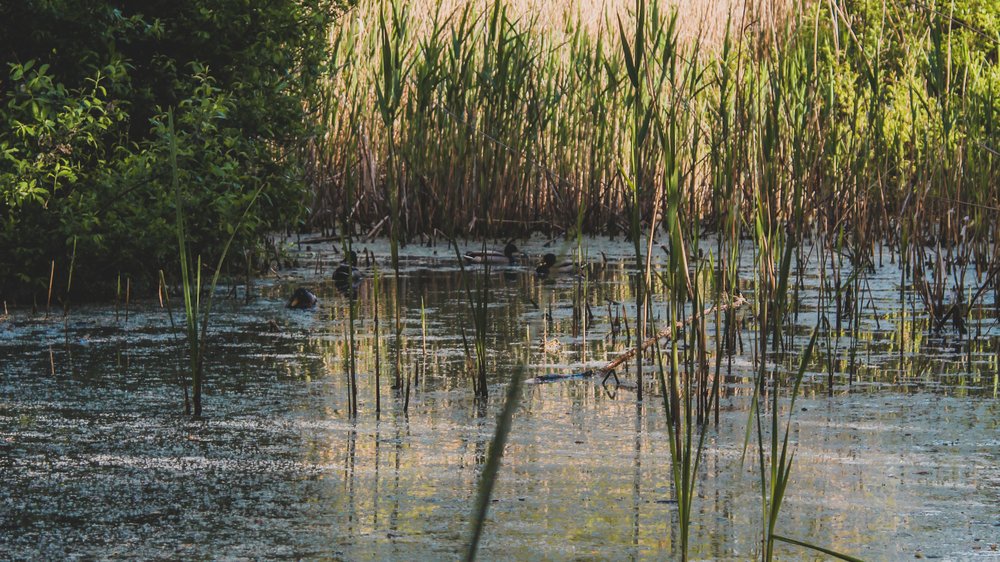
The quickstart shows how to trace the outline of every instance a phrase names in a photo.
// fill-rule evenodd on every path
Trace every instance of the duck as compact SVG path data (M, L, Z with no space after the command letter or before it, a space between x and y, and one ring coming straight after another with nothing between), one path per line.
M335 270L333 274L333 279L336 285L355 285L361 282L365 275L356 267L358 261L358 257L355 251L351 250L342 262Z
M524 257L524 253L522 252L510 241L506 245L502 251L492 250L471 252L467 252L462 256L467 263L476 264L486 264L517 265L520 258Z
M540 277L545 277L550 274L559 273L576 273L579 269L578 265L570 261L566 261L557 263L557 256L552 253L548 253L543 256L543 260L536 268L536 275Z
M317 296L309 290L300 286L293 293L287 305L287 308L303 310L311 309L316 307L319 300Z

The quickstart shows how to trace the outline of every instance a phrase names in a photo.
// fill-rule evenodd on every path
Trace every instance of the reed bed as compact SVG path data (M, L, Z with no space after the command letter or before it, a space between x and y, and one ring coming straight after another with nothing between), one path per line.
M783 9L749 3L731 5L727 18L693 22L662 10L656 18L677 18L677 61L691 61L691 82L675 88L678 66L651 59L645 92L661 124L680 110L685 120L676 151L698 157L680 179L690 185L680 209L687 220L700 219L704 227L733 230L735 216L745 225L782 226L793 218L793 189L802 189L803 222L795 227L804 235L814 230L859 241L887 240L903 249L993 238L997 232L987 214L1000 207L995 156L999 144L995 121L1000 74L994 63L996 43L954 23L955 15L888 2L881 11L864 2L791 4ZM639 147L643 170L633 170L635 113L625 57L619 45L617 17L630 27L636 16L631 5L581 6L564 10L559 18L499 1L487 3L429 3L407 10L396 4L361 2L330 38L336 55L316 114L320 132L312 149L313 227L332 227L347 220L363 231L387 219L401 242L419 233L502 235L536 230L569 231L579 218L586 232L627 232L631 193L627 179L638 172L650 182L639 205L646 226L657 203L665 208L670 167L660 140L650 138ZM989 248L975 242L950 250L952 259L991 253Z
M1000 109L1000 71L995 64L1000 38L978 27L1000 18L1000 8L962 3L947 9L937 5L844 1L829 3L736 2L651 8L644 14L632 2L575 2L560 10L542 10L530 1L437 2L407 8L400 2L366 0L351 11L332 35L333 64L314 112L318 132L309 155L313 200L310 227L339 228L343 234L390 235L395 264L399 246L418 235L434 238L509 236L531 232L623 234L636 243L637 267L642 267L641 232L650 234L647 251L677 220L697 240L716 232L715 267L726 275L715 296L735 289L739 239L758 241L761 269L755 287L776 297L767 319L779 333L771 340L774 351L784 346L781 331L799 272L779 288L780 268L820 258L833 277L820 295L836 306L837 332L860 312L867 271L881 246L900 256L902 300L910 290L933 317L933 328L963 328L977 300L995 289L1000 266L996 223L989 218L1000 206L997 114ZM634 30L639 18L650 31L641 56L623 48L623 30ZM818 241L822 255L804 256L800 241ZM966 279L967 264L974 264L975 279ZM639 62L643 76L629 72Z
M966 331L972 309L1000 278L997 223L989 216L1000 208L998 111L1000 35L976 26L1000 17L1000 8L960 4L848 1L788 3L731 2L714 14L707 3L663 8L659 3L578 2L548 13L530 0L427 3L406 8L401 0L362 0L332 35L333 65L314 113L319 132L309 154L314 192L311 227L340 229L344 236L388 234L398 278L398 247L417 235L454 241L460 237L506 237L538 231L573 237L585 232L622 233L634 244L633 330L625 329L626 346L635 335L637 403L646 392L658 393L667 417L683 560L686 556L698 469L709 419L718 413L722 360L740 344L735 313L717 307L741 292L740 254L753 251L754 389L746 430L748 450L755 438L761 497L761 558L773 559L775 540L849 558L778 533L778 517L793 457L788 448L788 423L780 432L778 392L789 373L775 366L799 353L789 389L794 400L809 360L826 361L833 390L833 361L843 337L851 347L848 371L854 377L861 314L871 301L867 277L886 249L900 261L900 308L920 306L929 318L924 329ZM489 274L484 272L474 292L469 278L463 286L475 331L474 394L486 398ZM512 378L479 496L467 558L473 559L520 385L520 372ZM795 350L794 326L804 265L814 259L822 271L815 329L806 348ZM654 354L656 377L649 380L641 345L659 317L673 325L691 313L691 325ZM917 339L905 316L900 320L899 353ZM652 271L653 254L662 248L669 256L665 271ZM652 298L659 292L666 311L653 311ZM402 311L396 306L397 346ZM716 247L703 256L707 239Z
M400 245L413 238L506 237L539 230L569 236L583 232L624 233L635 245L636 269L634 332L639 342L647 328L650 255L660 246L671 254L669 290L674 315L739 291L740 241L753 240L757 271L750 285L756 297L756 360L787 351L793 335L786 329L806 261L818 260L824 272L819 298L836 312L816 318L827 355L845 338L855 350L868 275L883 247L900 260L900 303L929 313L931 328L963 331L977 302L996 290L1000 269L997 224L989 216L1000 207L997 162L1000 73L995 63L1000 40L981 29L1000 8L961 3L946 10L939 5L840 1L829 3L728 3L725 19L700 4L660 8L660 4L576 2L558 11L537 10L530 1L438 2L406 7L400 0L368 0L355 7L332 34L333 63L314 113L319 132L311 149L312 227L339 228L343 236L389 234L396 265ZM736 344L732 315L716 316L716 355ZM707 341L699 341L699 420L710 403L705 361ZM705 266L698 255L711 232L716 245ZM404 311L392 309L397 341ZM397 363L394 388L403 386Z

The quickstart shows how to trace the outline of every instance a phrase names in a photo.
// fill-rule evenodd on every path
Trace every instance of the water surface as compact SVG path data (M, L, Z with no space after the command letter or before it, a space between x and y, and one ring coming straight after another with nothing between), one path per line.
M465 351L474 334L460 269L449 247L406 246L397 287L384 241L357 244L375 257L352 301L328 280L337 259L330 242L298 245L298 267L256 282L251 302L220 293L211 322L204 419L183 415L184 347L165 310L153 301L130 302L128 313L111 303L73 307L66 318L13 309L0 328L0 559L102 558L143 559L167 558L405 560L459 558L464 547L478 475L486 457L503 391L520 363L527 363L527 376L578 372L605 364L626 349L625 333L610 328L615 319L634 328L628 244L584 239L581 250L595 266L585 281L569 276L538 280L528 268L495 268L490 275L489 400L485 405L473 400L470 378L475 367ZM859 322L825 334L790 423L796 458L779 525L782 534L869 559L1000 559L1000 404L997 400L997 350L1000 337L993 300L988 294L968 332L926 330L926 315L908 299L901 306L897 266L885 262L868 275ZM669 476L669 450L661 400L650 370L643 403L636 402L634 365L617 388L588 378L525 386L479 551L483 559L669 559L677 557L676 506ZM693 559L751 559L758 554L761 519L755 449L741 461L753 373L755 327L747 312L741 352L725 359L719 424L709 427L693 520ZM818 266L806 262L797 302L796 329L774 367L780 372L793 371L808 333L829 310L818 310ZM351 305L353 302L360 415L352 421L347 407ZM322 304L314 311L287 310L284 299L300 284L314 289ZM533 255L577 247L535 239L520 244ZM779 544L779 559L812 559L810 552ZM375 359L379 360L381 414L375 416ZM747 251L743 276L752 299L752 258ZM397 355L408 392L393 389ZM398 339L392 314L397 304L404 315Z

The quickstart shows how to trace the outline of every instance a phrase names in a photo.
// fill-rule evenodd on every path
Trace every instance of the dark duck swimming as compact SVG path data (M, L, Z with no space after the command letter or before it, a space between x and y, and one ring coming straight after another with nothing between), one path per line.
M358 258L357 253L352 249L342 262L335 270L333 274L333 279L335 284L350 285L356 285L364 278L364 274L357 268Z
M536 268L536 274L540 277L545 277L553 274L564 273L577 273L579 270L579 266L571 261L557 261L557 256L552 253L548 253L543 256L543 260Z
M287 308L305 310L315 308L318 304L318 297L308 289L300 287L294 291L287 305Z
M463 255L463 259L468 263L475 264L517 265L524 254L511 242L507 243L502 251L492 250L468 252Z

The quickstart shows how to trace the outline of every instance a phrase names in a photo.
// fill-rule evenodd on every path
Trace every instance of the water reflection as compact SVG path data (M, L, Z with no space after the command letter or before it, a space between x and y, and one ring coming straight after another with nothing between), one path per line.
M476 485L492 437L498 404L473 399L471 379L475 369L462 339L470 308L457 264L427 254L404 262L399 281L367 278L348 299L325 274L304 270L262 286L254 302L219 301L210 336L208 418L195 422L182 416L183 396L176 379L185 362L166 313L153 303L134 304L126 323L107 306L72 309L67 322L14 312L0 327L0 479L0 552L3 558L216 558L453 559L462 551ZM898 270L889 266L866 273L865 287L838 316L816 265L804 272L794 302L794 325L773 364L778 372L794 371L804 339L815 325L826 325L792 424L797 458L780 526L783 533L871 559L986 556L1000 539L1000 466L996 308L989 297L973 312L967 334L935 329L911 295L900 302ZM643 404L636 401L634 364L619 371L623 386L590 379L526 386L506 451L480 553L486 559L670 559L679 548L662 405L650 371ZM492 269L487 363L491 396L501 396L515 364L527 359L529 376L577 372L607 363L633 343L636 313L627 250L603 242L608 261L585 277L536 278L529 270ZM754 463L740 463L756 347L752 318L747 314L725 347L738 352L723 357L719 421L708 437L692 524L692 557L744 560L757 555L761 525ZM321 301L315 310L287 310L287 296L298 285L308 285ZM351 309L359 416L349 416ZM802 551L781 545L779 558L802 558ZM659 296L652 309L658 323L667 316Z

